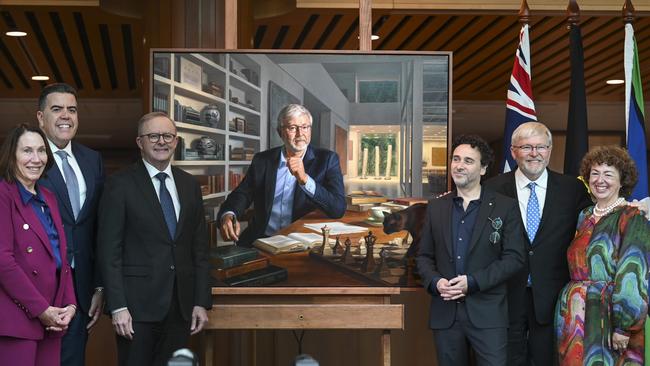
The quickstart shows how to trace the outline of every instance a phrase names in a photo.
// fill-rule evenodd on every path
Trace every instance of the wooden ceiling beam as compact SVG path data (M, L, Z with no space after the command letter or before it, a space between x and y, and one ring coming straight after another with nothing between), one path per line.
M522 0L450 0L442 1L420 0L373 0L373 9L414 10L436 10L451 11L456 10L469 11L473 13L495 11L511 11L515 12L519 10ZM358 0L296 0L296 8L309 8L313 9L334 8L358 8ZM620 2L608 0L580 0L580 8L582 12L609 12L620 14L621 8ZM538 11L551 12L565 12L567 0L530 0L529 5L533 14ZM650 3L638 1L635 4L636 11L650 11Z

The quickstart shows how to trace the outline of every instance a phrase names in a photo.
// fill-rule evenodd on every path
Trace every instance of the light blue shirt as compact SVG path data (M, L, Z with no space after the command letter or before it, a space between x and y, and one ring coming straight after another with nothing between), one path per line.
M273 204L268 224L265 231L265 235L271 235L283 228L291 224L292 220L292 212L294 196L294 190L297 184L310 198L314 197L316 186L315 181L309 176L307 176L307 181L304 186L296 183L296 179L290 172L287 165L284 149L282 149L280 155L280 161L277 172Z

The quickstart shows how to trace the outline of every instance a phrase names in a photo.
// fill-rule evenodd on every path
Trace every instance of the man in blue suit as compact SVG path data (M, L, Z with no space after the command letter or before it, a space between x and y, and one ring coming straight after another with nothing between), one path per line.
M97 207L103 186L104 176L102 160L99 153L73 141L78 127L78 111L75 89L68 84L59 83L46 86L41 92L37 117L40 128L45 132L56 163L47 171L46 177L41 179L40 183L55 193L62 219L67 242L67 257L73 269L73 279L76 297L80 308L71 322L62 343L61 366L85 365L85 349L88 331L97 321L102 313L104 300L98 268L93 264L95 260Z
M341 218L346 210L343 182L338 155L331 151L310 146L312 123L312 115L303 105L291 104L284 107L279 113L277 131L284 142L283 146L270 149L256 154L243 180L220 207L218 218L221 224L221 235L226 240L236 240L238 245L249 246L258 238L272 235L313 210L319 209L331 218ZM242 215L252 202L254 206L254 216L247 229L240 235L240 226L236 218Z

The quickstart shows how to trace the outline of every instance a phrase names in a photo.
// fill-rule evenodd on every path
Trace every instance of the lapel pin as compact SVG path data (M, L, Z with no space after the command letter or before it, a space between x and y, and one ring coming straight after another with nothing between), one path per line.
M28 253L32 253L33 252L33 248L30 246L29 245L26 249L27 254Z
M28 230L29 228L29 226L26 222L24 225L23 223L23 228L24 230Z

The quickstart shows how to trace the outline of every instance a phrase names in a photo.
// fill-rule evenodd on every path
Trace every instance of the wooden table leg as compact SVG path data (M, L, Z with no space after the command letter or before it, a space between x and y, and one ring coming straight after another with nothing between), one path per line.
M205 349L204 356L204 365L208 366L212 366L214 363L214 344L215 342L214 331L210 330L206 330L203 332L204 336L204 345Z
M381 358L381 365L386 366L390 366L391 362L390 338L390 330L384 330L382 331L381 342L381 347L382 351Z

